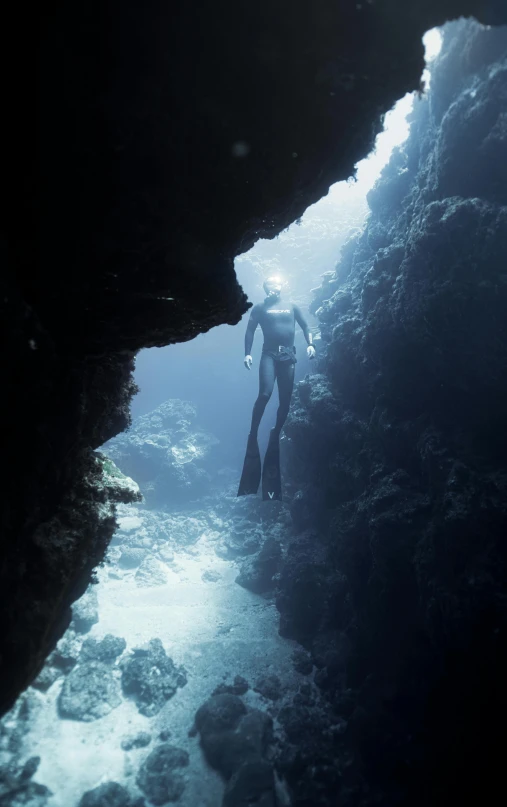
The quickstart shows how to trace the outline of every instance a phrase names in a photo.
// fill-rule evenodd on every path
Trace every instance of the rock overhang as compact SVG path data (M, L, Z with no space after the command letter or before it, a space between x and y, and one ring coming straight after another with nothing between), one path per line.
M395 2L263 2L244 5L231 0L195 5L109 1L79 7L61 2L40 13L37 49L39 84L38 151L32 149L33 112L24 92L12 94L19 135L11 153L22 154L3 216L9 249L1 300L6 358L2 414L11 434L4 446L10 477L3 487L2 526L4 539L1 604L6 617L1 649L2 709L31 681L67 624L70 604L86 587L95 560L105 551L114 526L78 527L85 478L91 467L90 451L128 425L133 354L140 348L188 340L220 323L237 323L249 305L234 276L233 259L260 238L274 237L339 180L346 179L371 148L383 115L401 95L418 87L424 63L421 38L426 30L460 15L474 15L485 24L507 23L507 10L502 0L416 0L402 5ZM35 529L51 522L55 527L56 572L41 579L40 549L32 542ZM70 553L64 541L57 550L56 532L63 512L72 521L80 551ZM23 653L11 664L22 633ZM40 599L30 605L30 590Z

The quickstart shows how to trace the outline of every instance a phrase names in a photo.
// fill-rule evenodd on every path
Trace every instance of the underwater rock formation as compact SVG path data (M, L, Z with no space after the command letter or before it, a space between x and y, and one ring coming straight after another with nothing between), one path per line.
M202 749L209 764L220 772L227 781L227 785L222 803L224 807L246 807L250 804L259 804L265 807L276 807L274 769L266 757L272 738L272 720L268 715L257 709L248 709L239 696L225 693L214 695L200 707L195 717L195 727L199 731Z
M179 769L189 766L189 755L185 750L163 743L153 750L141 767L136 779L138 786L146 795L151 803L155 805L163 805L169 802L175 802L180 798L185 789L185 780Z
M322 720L314 708L286 713L300 756L292 761L288 751L284 770L294 790L296 803L318 805L410 805L414 807L494 799L502 779L500 753L507 714L506 506L507 316L507 180L507 28L488 29L463 21L445 27L442 53L432 68L430 92L415 103L409 140L394 155L368 198L371 214L364 232L345 247L335 273L325 278L314 302L326 351L318 375L308 377L299 386L286 432L293 526L299 533L288 550L278 597L282 634L298 639L311 654L326 712Z
M133 735L126 737L122 740L121 745L122 750L127 751L135 749L147 747L151 743L152 737L148 732L140 732L135 735Z
M72 627L76 633L84 634L88 633L91 629L99 620L98 609L98 599L97 594L93 586L90 586L79 600L74 603L72 607Z
M0 765L0 807L17 807L17 805L27 805L27 807L45 807L52 794L46 786L36 783L32 779L36 772L40 762L39 757L32 757L20 768L10 765Z
M147 647L136 648L120 664L122 671L122 688L125 695L133 698L140 713L150 718L159 712L167 701L175 695L178 687L183 687L187 684L186 670L181 666L177 667L167 655L161 641L157 639L152 639Z
M355 163L369 152L384 113L407 91L418 87L423 65L422 33L459 14L476 14L483 23L507 22L504 0L413 0L409 2L261 2L245 5L232 0L200 4L198 19L191 3L174 12L169 3L108 0L79 6L65 3L42 8L27 20L22 7L11 29L22 31L28 60L39 78L38 119L34 127L33 109L14 81L9 86L10 115L17 123L5 152L19 157L10 183L6 177L0 305L5 356L1 418L10 433L4 444L4 465L9 471L2 488L1 608L6 617L0 650L0 707L4 712L34 677L68 625L70 604L83 593L109 542L114 526L96 516L93 488L98 479L89 453L128 426L134 353L141 348L187 340L219 323L237 323L248 304L234 277L233 259L260 237L273 237L324 194L332 182L349 177Z
M121 699L119 684L110 666L102 662L90 661L78 665L73 669L65 680L58 700L59 716L65 718L90 722L102 718L120 705Z
M255 555L246 559L241 566L240 573L236 579L238 584L256 593L261 593L270 589L273 585L273 578L276 574L280 565L282 554L280 543L272 536L267 539L259 552Z
M79 803L79 807L145 807L144 799L132 799L126 789L122 786L115 782L106 782L87 792L83 795Z
M93 570L102 559L115 527L116 504L140 501L142 497L135 482L122 474L113 462L100 453L88 450L83 452L78 465L82 472L78 485L66 489L65 499L53 517L33 522L30 540L30 553L24 555L23 540L18 541L3 565L1 573L0 599L6 603L5 618L0 643L4 643L0 655L0 679L5 664L6 679L0 695L0 704L9 702L30 682L24 676L31 670L30 677L39 672L47 655L73 619L75 630L86 632L97 620L93 591L71 611L71 604L83 594ZM25 633L29 624L29 639ZM48 475L47 484L52 485Z
M104 450L125 474L134 476L148 506L171 509L208 494L211 486L211 473L217 465L208 454L218 443L217 439L197 428L195 422L197 413L193 404L177 399L169 400L146 415L136 418L128 432L118 436L103 446Z

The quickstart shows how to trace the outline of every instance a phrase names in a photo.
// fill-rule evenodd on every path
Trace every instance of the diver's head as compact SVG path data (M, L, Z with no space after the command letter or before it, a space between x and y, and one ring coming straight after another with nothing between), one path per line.
M264 281L263 286L265 292L268 299L275 299L280 297L284 283L281 277L277 276L271 276Z

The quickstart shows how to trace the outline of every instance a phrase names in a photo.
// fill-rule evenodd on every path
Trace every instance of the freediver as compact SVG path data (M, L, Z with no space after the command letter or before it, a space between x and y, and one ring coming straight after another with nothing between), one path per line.
M267 404L273 391L276 379L278 385L279 403L275 425L271 432L262 472L262 487L263 499L281 499L281 483L279 465L279 437L289 411L294 383L296 352L294 343L296 321L302 330L307 344L307 354L310 359L315 358L315 349L312 342L312 335L299 307L292 303L282 301L283 282L280 277L270 277L262 284L266 295L264 302L256 305L252 308L245 336L245 353L244 364L247 370L251 370L253 362L251 352L255 331L260 325L264 339L259 369L259 393L254 405L243 470L237 496L257 493L261 478L261 464L258 443L258 429Z

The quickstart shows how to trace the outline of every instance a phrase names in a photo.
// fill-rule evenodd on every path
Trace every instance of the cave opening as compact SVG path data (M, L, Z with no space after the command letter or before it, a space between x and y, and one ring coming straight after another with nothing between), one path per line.
M146 349L137 356L132 427L99 448L109 472L138 501L117 505L118 528L94 583L73 607L73 621L37 679L0 724L5 765L20 765L26 771L5 786L7 807L25 787L25 804L43 807L128 807L176 802L183 807L262 807L400 804L420 774L421 742L434 742L420 713L422 692L427 694L432 721L438 707L444 711L444 737L452 738L453 705L446 704L446 679L427 669L430 643L449 631L456 589L430 591L425 605L432 630L425 634L414 592L440 550L430 540L407 547L406 538L424 530L435 480L446 473L447 542L463 527L481 454L475 443L473 469L457 454L448 459L438 433L438 417L425 421L427 361L440 367L430 391L442 407L441 432L453 422L455 381L447 391L442 350L452 352L459 322L469 314L467 288L455 302L443 294L433 309L419 313L425 329L415 335L403 317L416 308L425 276L416 255L413 266L414 288L406 289L404 233L416 252L415 218L430 222L420 237L437 271L459 248L454 240L441 259L432 245L437 227L456 220L457 238L464 240L477 212L487 229L506 227L492 208L505 206L504 187L485 192L479 179L468 195L461 176L453 176L452 149L444 139L456 107L468 101L479 118L490 87L507 68L507 35L503 29L485 44L486 28L464 20L426 33L425 92L405 96L387 116L373 154L357 166L356 180L337 184L276 239L260 240L234 262L238 280L253 303L261 297L263 278L280 274L288 281L287 295L307 313L318 356L311 361L298 331L294 402L281 443L284 502L235 496L256 389L261 337L256 333L253 373L244 372L242 347L248 312L238 326L221 325L183 344ZM500 530L497 499L504 488L485 446L489 493L492 516ZM275 392L261 424L261 446L264 454L277 403ZM486 424L471 410L454 442L463 445L470 421L487 436ZM448 576L472 577L457 548ZM465 651L458 636L449 662L455 664ZM428 763L436 781L442 772L435 751ZM472 146L466 142L467 174L473 178ZM493 134L498 103L486 112ZM487 631L500 630L496 615L487 621ZM438 804L423 792L416 805ZM440 326L448 337L443 347L438 341ZM494 137L505 149L502 126ZM418 464L410 446L415 445L423 459ZM435 683L430 694L422 677ZM389 330L397 317L403 328ZM458 51L470 49L465 63Z

